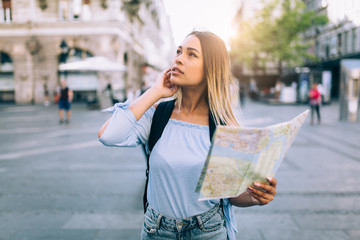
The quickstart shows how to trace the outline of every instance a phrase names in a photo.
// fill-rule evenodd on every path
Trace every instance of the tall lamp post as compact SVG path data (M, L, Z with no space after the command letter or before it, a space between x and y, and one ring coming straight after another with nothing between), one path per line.
M69 50L68 46L65 40L66 39L63 39L60 44L60 49L61 51L60 56L60 60L59 58L60 63L65 63L67 59Z
M60 52L59 61L60 65L62 63L66 63L67 61L69 50L69 48L65 40L66 39L63 39L60 44ZM65 70L64 74L65 78L67 77L67 73ZM60 76L61 78L61 73Z

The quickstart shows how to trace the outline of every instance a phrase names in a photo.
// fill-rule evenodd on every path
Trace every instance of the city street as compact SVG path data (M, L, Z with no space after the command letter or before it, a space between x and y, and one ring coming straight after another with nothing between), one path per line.
M57 106L1 104L0 112L0 240L110 240L115 239L138 240L143 219L142 198L145 179L145 158L141 148L111 148L101 145L97 140L97 131L110 115L99 110L87 110L85 104L74 104L72 119L69 125L58 125ZM360 123L338 122L339 108L337 103L323 106L321 110L323 119L321 125L310 125L310 115L300 131L276 175L278 182L277 194L274 201L266 206L235 209L239 233L236 239L249 240L351 240L360 239ZM271 105L263 103L255 103L248 100L243 108L246 126L264 126L289 120L307 109L308 105Z

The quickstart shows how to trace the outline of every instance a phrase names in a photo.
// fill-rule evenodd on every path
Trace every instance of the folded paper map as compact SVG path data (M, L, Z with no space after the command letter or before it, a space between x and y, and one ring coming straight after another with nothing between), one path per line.
M199 193L199 200L207 200L211 199L235 197L246 191L248 187L252 185L254 181L267 183L266 177L270 176L273 177L279 168L282 161L310 110L307 110L290 121L262 128L218 126L213 137L213 143L211 147L200 177L195 191Z

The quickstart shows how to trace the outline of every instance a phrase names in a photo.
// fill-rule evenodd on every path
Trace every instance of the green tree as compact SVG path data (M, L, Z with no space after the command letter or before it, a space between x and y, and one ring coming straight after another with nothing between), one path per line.
M313 11L308 11L302 0L271 0L266 3L263 9L258 12L255 18L246 21L242 20L239 24L239 28L236 35L231 40L231 49L230 54L232 57L233 61L243 63L249 68L265 67L266 63L276 64L281 76L284 66L295 66L303 64L306 59L316 60L315 56L308 53L309 44L301 37L304 31L312 27L323 25L327 23L328 19L326 15L320 15Z

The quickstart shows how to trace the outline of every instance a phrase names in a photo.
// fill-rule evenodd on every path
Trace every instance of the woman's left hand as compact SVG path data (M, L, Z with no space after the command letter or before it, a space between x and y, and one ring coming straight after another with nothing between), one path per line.
M248 187L248 191L250 195L254 198L253 201L257 201L254 203L258 205L263 205L267 204L273 200L275 195L276 195L276 189L277 181L275 178L269 177L267 179L269 183L270 184L267 184L255 182L253 186Z

